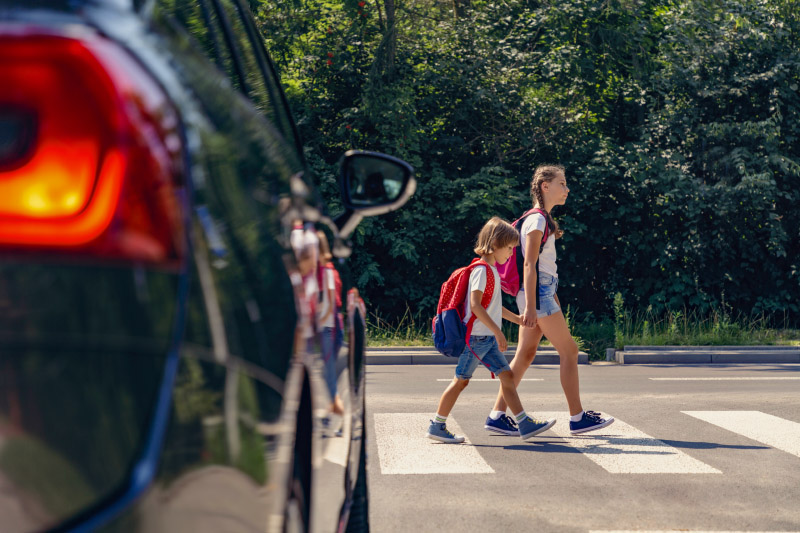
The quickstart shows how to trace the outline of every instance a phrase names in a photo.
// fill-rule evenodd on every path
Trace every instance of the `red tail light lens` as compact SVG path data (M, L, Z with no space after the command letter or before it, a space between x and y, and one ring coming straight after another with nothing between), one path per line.
M0 248L49 250L127 260L163 263L179 261L184 255L183 207L184 185L177 115L163 92L139 64L115 44L96 36L78 39L49 35L0 35L0 227Z

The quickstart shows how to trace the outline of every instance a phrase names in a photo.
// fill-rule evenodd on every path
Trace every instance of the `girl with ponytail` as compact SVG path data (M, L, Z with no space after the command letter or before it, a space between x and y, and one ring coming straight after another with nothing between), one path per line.
M603 417L595 411L584 411L580 398L578 368L578 347L571 335L556 294L558 282L555 241L563 236L563 232L550 213L554 207L565 204L569 193L563 165L542 165L535 169L531 183L531 194L534 211L523 220L520 233L521 249L524 260L523 282L517 297L520 318L519 341L514 358L510 364L516 387L534 359L539 342L545 335L560 354L560 378L570 411L570 433L575 434L600 429L614 422L614 417ZM517 435L517 429L512 419L505 415L506 404L501 389L492 412L486 421L485 427L488 431L509 435Z

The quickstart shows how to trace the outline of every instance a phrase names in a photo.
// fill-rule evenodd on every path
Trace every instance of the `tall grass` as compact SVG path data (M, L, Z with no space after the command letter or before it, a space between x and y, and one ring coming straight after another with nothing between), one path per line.
M568 326L579 347L593 359L604 359L607 347L621 349L626 345L756 345L787 344L800 345L800 330L791 328L788 316L751 316L736 312L725 306L703 313L695 310L669 311L656 312L651 309L640 312L631 312L625 308L621 296L614 299L614 318L598 318L590 313L582 314L568 306L564 311ZM413 313L408 307L401 319L391 323L381 318L378 313L369 313L367 321L369 346L432 346L430 318ZM510 345L518 343L518 329L516 325L504 321L502 329Z
M732 310L724 304L705 313L687 309L657 313L650 309L643 312L633 313L616 304L621 298L615 298L614 347L620 349L627 345L745 345L800 344L800 330L791 329L788 316L749 315Z
M404 314L396 323L391 323L381 318L377 312L367 312L367 324L368 346L433 346L433 341L430 320L425 320L419 312L415 313L407 306Z

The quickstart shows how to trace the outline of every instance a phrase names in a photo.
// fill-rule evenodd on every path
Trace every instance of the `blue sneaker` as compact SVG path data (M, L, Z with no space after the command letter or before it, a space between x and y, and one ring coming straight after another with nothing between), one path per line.
M432 420L427 433L427 437L431 439L446 443L461 443L465 441L465 436L456 436L447 429L445 423L438 423L433 421Z
M490 417L487 417L484 427L487 431L504 435L511 435L515 436L520 434L515 421L504 413L496 421Z
M543 432L549 429L556 423L556 419L552 419L545 421L534 419L529 416L519 423L519 433L522 440L526 440Z
M577 434L597 430L608 426L613 423L615 419L609 416L605 418L601 417L600 413L592 411L585 411L580 421L576 422L570 420L570 434Z

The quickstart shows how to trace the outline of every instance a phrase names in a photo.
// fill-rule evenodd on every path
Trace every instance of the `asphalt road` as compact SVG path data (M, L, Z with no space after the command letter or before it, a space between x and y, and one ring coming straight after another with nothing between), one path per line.
M531 366L519 390L525 409L537 415L552 413L559 419L552 429L524 444L518 437L495 436L482 429L499 385L479 368L448 419L448 428L468 437L463 445L438 444L425 438L425 430L454 368L442 365L369 366L367 370L370 496L370 521L373 532L482 531L606 532L615 531L800 531L800 365L726 365L704 366L646 365L592 365L580 367L583 407L612 415L617 421L603 431L570 437L565 402L560 386L558 365Z

